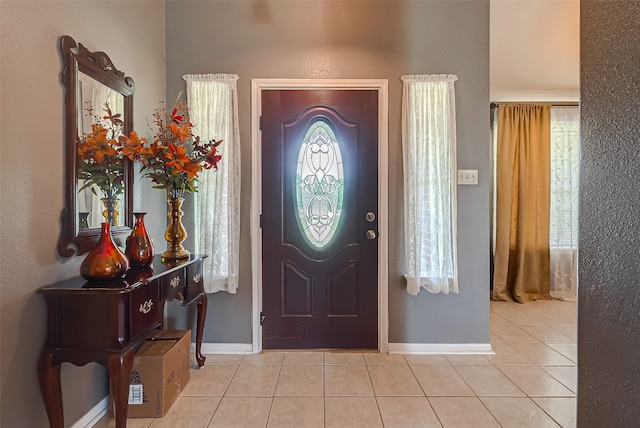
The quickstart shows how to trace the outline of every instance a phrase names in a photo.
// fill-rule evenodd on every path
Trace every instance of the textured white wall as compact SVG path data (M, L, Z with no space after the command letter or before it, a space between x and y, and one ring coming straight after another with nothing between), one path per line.
M191 1L167 2L167 74L167 98L184 90L183 73L238 73L238 86L242 164L242 183L240 283L237 294L217 293L210 296L204 342L225 343L248 343L251 337L251 280L249 222L250 205L251 151L250 118L250 81L254 78L383 78L389 80L389 323L389 341L395 343L486 343L489 339L489 151L489 1L276 1L265 2L219 1L213 2ZM403 277L402 202L401 99L401 74L456 73L459 79L456 84L457 134L457 156L459 169L479 169L479 185L460 187L458 197L459 295L435 295L424 292L417 296L408 296Z
M578 317L578 389L577 426L588 428L611 427L637 427L640 420L640 372L637 365L640 360L640 253L638 246L640 239L640 192L638 184L640 169L640 53L638 48L640 31L640 1L618 1L581 0L582 43L581 62L581 141L579 258Z
M490 21L490 87L491 101L558 101L575 102L579 100L579 91L580 83L579 70L580 4L579 0L491 0Z
M60 227L59 220L64 201L64 132L63 128L64 92L60 77L61 65L58 43L59 36L67 34L93 51L106 51L116 66L134 79L136 86L134 101L134 123L142 126L158 100L164 99L165 77L164 44L164 1L134 2L102 1L83 2L73 1L1 1L0 6L0 133L0 208L1 386L1 427L48 427L36 375L37 361L45 339L45 306L43 297L34 293L38 287L78 274L83 256L65 259L58 256L56 248ZM66 426L85 414L107 394L105 369L92 363L81 368L66 364L61 367ZM160 213L149 223L166 223L164 205L148 210ZM150 204L142 192L136 192L136 210Z

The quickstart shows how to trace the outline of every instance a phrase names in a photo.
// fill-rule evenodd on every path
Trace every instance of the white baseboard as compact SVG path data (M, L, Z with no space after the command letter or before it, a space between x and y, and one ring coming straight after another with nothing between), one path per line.
M109 395L107 395L87 413L80 419L73 424L70 428L90 428L94 426L103 416L107 414L108 410L109 400Z
M440 344L417 343L389 343L388 354L495 354L491 347L491 343Z
M253 352L252 343L202 343L201 350L203 354L252 354ZM195 352L195 346L196 345L192 344L192 352Z

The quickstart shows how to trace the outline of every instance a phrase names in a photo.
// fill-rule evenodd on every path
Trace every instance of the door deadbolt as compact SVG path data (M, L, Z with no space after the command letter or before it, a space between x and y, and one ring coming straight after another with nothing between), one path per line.
M372 211L366 213L365 217L368 222L373 222L375 220L376 216Z
M366 238L370 240L372 240L376 238L376 232L374 230L370 229L366 231Z

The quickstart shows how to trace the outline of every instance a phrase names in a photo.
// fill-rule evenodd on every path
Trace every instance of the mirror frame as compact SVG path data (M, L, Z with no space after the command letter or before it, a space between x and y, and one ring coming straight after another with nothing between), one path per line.
M110 88L124 97L124 131L127 136L133 129L133 95L135 88L133 80L115 67L108 55L102 51L92 52L66 34L60 38L60 50L62 57L62 82L65 88L65 206L61 214L61 231L58 243L58 253L64 257L70 257L75 254L80 255L93 249L98 242L101 232L101 228L79 229L77 207L78 187L78 167L77 142L79 137L78 118L78 110L83 108L82 103L78 104L78 73L80 72ZM115 241L121 245L124 239L131 233L133 222L133 163L126 157L123 161L124 199L124 226L111 226L111 232Z

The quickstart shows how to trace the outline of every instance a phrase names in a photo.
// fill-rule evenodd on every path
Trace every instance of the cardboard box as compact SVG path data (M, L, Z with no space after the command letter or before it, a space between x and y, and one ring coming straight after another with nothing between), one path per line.
M156 330L149 335L141 348L136 354L131 375L129 395L128 417L136 417L155 418L165 416L170 408L187 384L190 377L190 356L191 330Z

